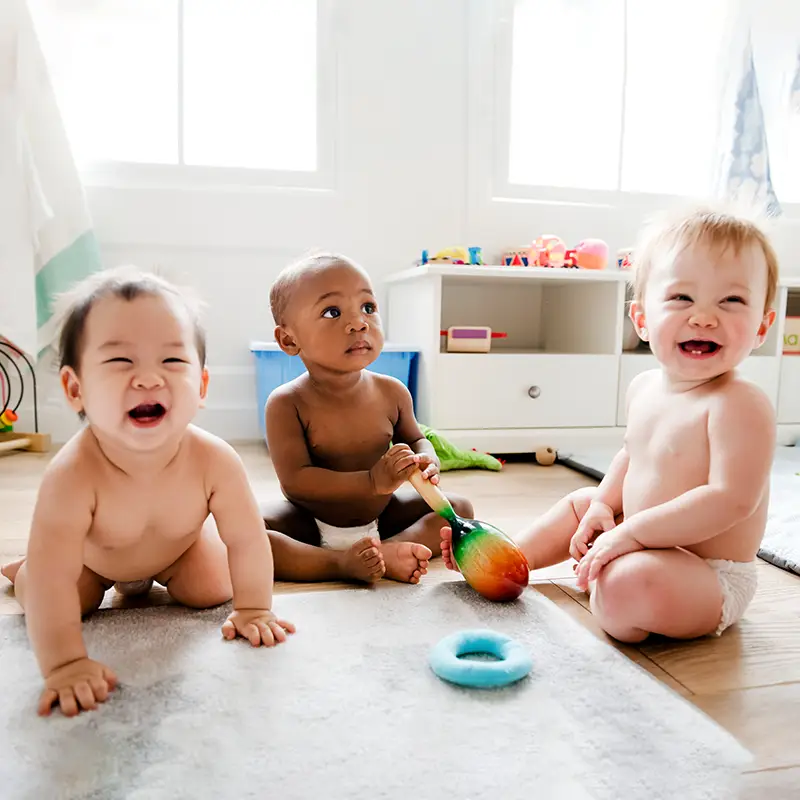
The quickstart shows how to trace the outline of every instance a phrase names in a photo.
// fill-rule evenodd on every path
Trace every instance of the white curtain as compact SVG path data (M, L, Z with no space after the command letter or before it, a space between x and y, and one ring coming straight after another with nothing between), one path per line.
M54 334L53 299L74 282L100 267L100 260L82 187L26 0L0 0L0 336L12 342L34 359L52 342Z
M727 58L722 61L724 109L721 116L719 192L728 198L755 205L771 215L781 215L785 195L790 194L789 200L797 202L797 184L800 179L800 122L800 4L783 0L733 0L730 10Z

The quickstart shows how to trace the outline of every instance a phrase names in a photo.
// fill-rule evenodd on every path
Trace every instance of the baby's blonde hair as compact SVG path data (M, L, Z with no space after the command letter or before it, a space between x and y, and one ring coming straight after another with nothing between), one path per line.
M362 268L352 260L340 254L326 251L312 251L286 266L279 274L273 283L270 290L270 305L275 325L284 325L287 310L294 289L301 279L309 274L318 272L334 266L346 265L363 272Z
M730 246L736 254L749 247L756 246L763 252L767 266L767 288L764 311L771 309L776 297L779 273L779 268L777 255L758 218L745 212L703 206L698 208L665 214L654 220L646 227L633 254L633 297L636 302L642 302L646 285L655 259L666 256L675 258L683 249L701 242L715 249L726 249Z

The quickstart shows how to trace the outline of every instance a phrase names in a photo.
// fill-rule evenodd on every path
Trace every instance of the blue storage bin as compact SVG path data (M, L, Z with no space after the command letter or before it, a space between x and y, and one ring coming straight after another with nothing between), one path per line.
M279 386L298 377L306 371L304 364L298 356L289 356L280 349L276 342L251 342L250 349L255 358L257 405L261 435L265 438L265 427L264 408L270 393ZM386 344L381 353L369 369L377 373L391 376L399 380L408 388L414 403L416 404L416 377L419 351L413 348Z

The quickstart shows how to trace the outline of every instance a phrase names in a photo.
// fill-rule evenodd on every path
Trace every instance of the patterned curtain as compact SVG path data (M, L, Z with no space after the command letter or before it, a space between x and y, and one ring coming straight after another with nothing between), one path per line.
M769 216L781 215L781 208L773 187L770 172L769 150L764 116L758 88L758 82L751 41L748 37L745 59L745 68L736 99L734 130L726 187L727 193L734 197L748 200L765 209Z
M769 216L779 216L782 212L778 188L785 182L785 175L774 172L785 165L785 150L790 144L785 133L792 113L800 113L800 30L795 31L793 20L785 18L786 5L768 0L756 4L746 0L731 4L731 29L729 62L721 64L728 85L727 114L722 121L722 170L719 185L721 193L730 199L758 207Z

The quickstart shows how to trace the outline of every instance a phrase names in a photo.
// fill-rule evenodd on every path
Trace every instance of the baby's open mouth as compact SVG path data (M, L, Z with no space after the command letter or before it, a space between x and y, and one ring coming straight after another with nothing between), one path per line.
M721 345L715 342L707 340L689 340L679 344L679 347L683 353L691 357L698 358L702 358L712 356L721 349Z
M159 403L152 404L144 403L136 406L128 412L128 416L133 422L139 426L144 426L155 425L163 418L166 413L166 409Z

